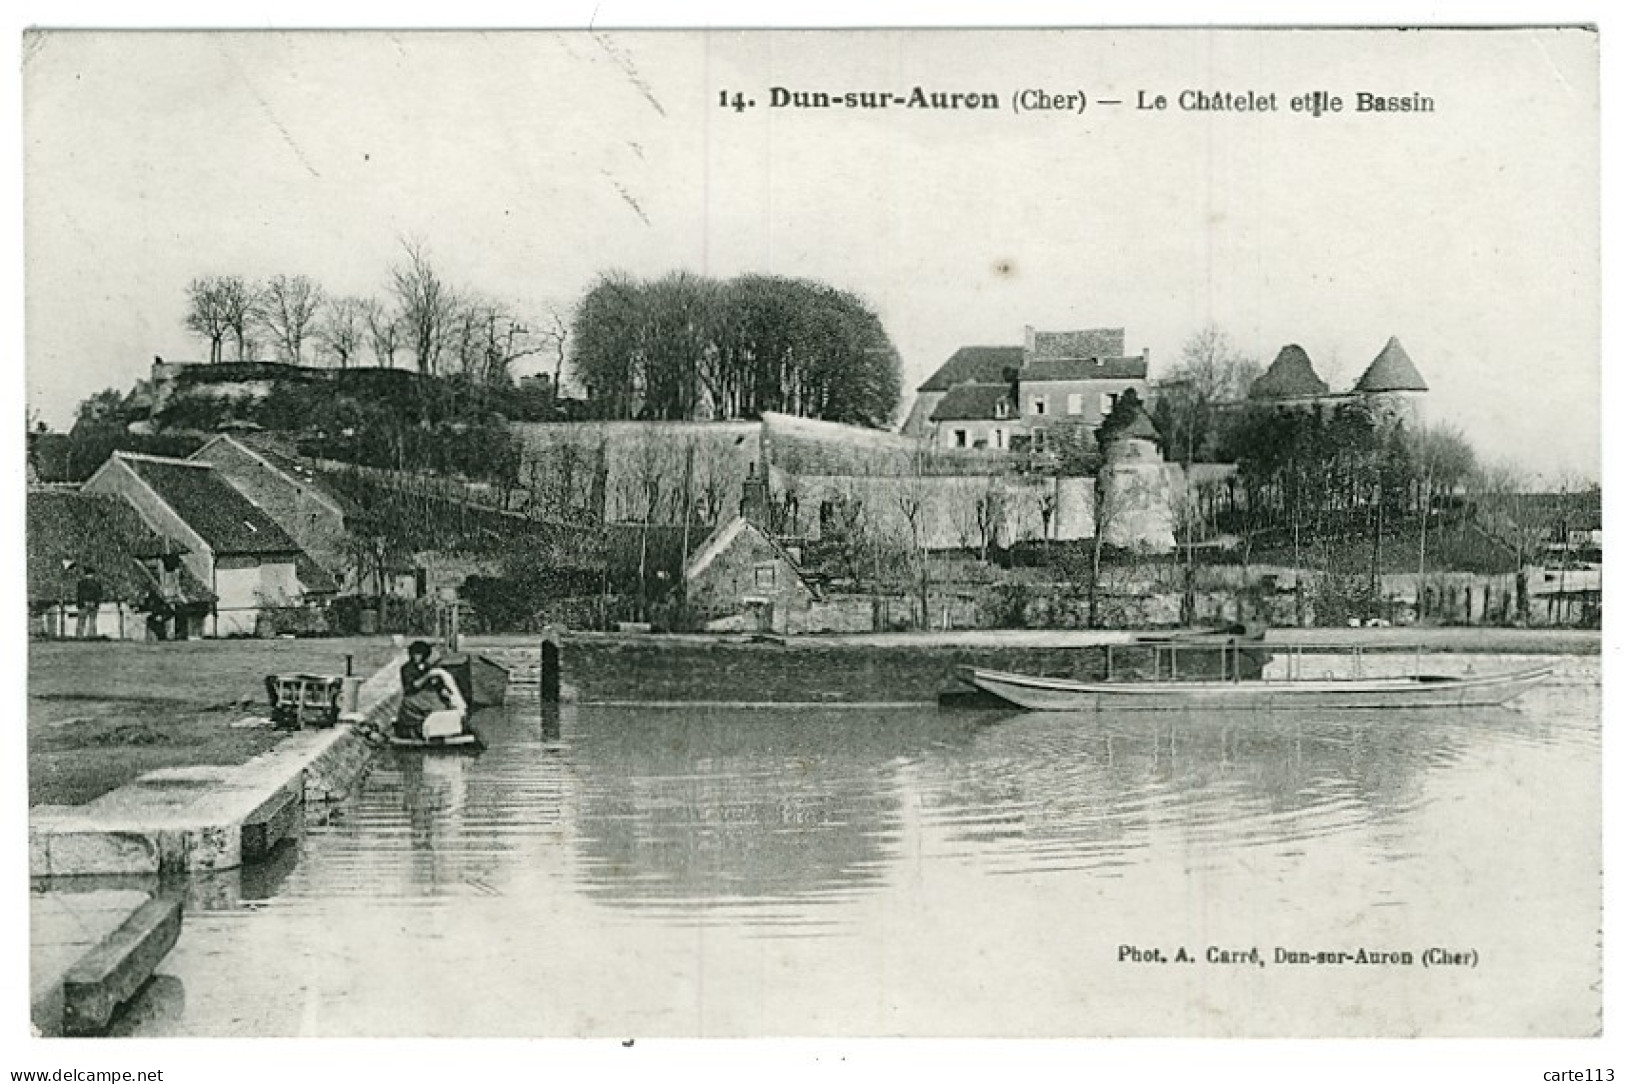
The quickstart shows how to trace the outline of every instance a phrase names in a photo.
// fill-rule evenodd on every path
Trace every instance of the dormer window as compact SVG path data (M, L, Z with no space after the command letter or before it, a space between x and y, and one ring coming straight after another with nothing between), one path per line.
M994 410L994 415L996 419L1002 420L1008 418L1009 414L1009 402L1002 398L995 403Z

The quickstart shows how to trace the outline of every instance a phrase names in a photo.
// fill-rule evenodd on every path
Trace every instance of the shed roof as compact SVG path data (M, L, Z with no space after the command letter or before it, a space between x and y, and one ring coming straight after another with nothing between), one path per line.
M295 554L301 552L297 543L275 522L207 464L189 461L117 452L113 454L153 490L217 554Z
M1386 344L1355 385L1355 391L1371 393L1394 391L1427 391L1428 387L1396 336L1390 336Z
M1327 395L1330 387L1315 371L1307 352L1296 343L1283 346L1265 373L1254 381L1249 392L1249 397L1255 399L1285 399L1313 397Z

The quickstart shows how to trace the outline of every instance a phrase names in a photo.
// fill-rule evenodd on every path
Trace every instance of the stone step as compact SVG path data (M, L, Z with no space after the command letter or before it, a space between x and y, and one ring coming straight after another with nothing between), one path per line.
M42 1035L94 1035L104 1031L116 1010L141 988L177 941L184 909L179 894L99 890L36 893L31 896L30 916L32 940L31 1017Z

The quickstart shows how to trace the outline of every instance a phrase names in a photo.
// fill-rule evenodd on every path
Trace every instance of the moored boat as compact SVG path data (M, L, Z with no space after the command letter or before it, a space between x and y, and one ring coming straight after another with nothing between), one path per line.
M1240 680L1085 681L965 667L956 669L956 678L1015 707L1033 711L1210 710L1380 709L1384 708L1471 707L1502 705L1550 677L1554 667L1546 665L1492 674L1456 676L1418 674L1398 677L1303 678Z

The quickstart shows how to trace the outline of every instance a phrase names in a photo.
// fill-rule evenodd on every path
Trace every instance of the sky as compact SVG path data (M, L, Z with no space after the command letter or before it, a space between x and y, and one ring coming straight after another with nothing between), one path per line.
M1300 343L1336 390L1348 387L1393 334L1429 381L1428 419L1461 428L1486 460L1507 460L1550 479L1600 474L1598 90L1596 35L1581 31L866 31L862 32L426 33L44 33L24 45L25 377L30 411L61 427L86 395L144 377L152 359L207 356L183 326L186 284L197 275L309 274L333 293L381 295L404 238L421 241L451 282L505 300L532 323L569 310L600 272L764 272L826 280L873 303L904 358L904 385L912 390L962 344L1020 344L1024 328L1124 327L1130 351L1151 350L1153 377L1168 370L1191 335L1211 322L1265 365L1285 343ZM909 92L915 88L997 94L993 111L772 109L770 89ZM1178 108L1184 90L1275 93L1275 113L1199 112ZM1433 98L1433 113L1355 114L1359 91ZM1012 109L1021 90L1084 94L1082 113ZM1289 111L1292 97L1320 90L1343 97L1344 112L1317 118ZM736 91L757 104L740 112L718 102Z

